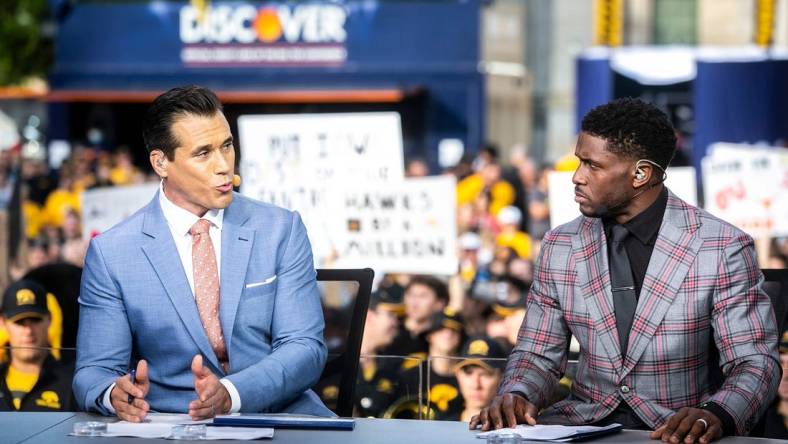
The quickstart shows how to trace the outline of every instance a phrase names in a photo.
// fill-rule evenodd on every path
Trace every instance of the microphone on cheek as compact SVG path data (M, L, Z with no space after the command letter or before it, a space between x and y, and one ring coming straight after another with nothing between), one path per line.
M241 183L241 179L240 175L236 174L234 174L232 179L232 183L234 187L239 187Z

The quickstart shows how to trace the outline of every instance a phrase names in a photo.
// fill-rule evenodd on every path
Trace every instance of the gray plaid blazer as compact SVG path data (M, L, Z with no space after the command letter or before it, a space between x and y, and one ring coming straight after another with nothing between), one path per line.
M683 201L670 193L665 214L648 266L629 338L627 356L622 359L616 326L609 274L606 241L601 220L582 216L547 233L535 269L533 284L527 300L527 312L515 347L509 359L499 393L520 392L541 409L542 422L577 424L591 423L607 416L623 401L648 425L656 429L681 407L695 407L712 400L732 416L738 434L747 434L776 394L781 372L777 350L778 333L770 300L761 288L763 277L757 265L752 238L740 230ZM581 348L576 376L569 397L551 406L546 406L553 388L565 370L569 334L576 336ZM720 388L711 387L709 376L709 352L712 339L720 353L719 365L725 377Z

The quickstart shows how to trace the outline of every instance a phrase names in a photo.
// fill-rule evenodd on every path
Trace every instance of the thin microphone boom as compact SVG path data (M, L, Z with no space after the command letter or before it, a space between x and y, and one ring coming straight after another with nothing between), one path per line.
M610 214L610 212L622 208L639 196L644 193L665 182L667 178L667 174L664 168L663 168L658 164L654 162L647 159L641 159L636 162L635 166L637 169L641 162L647 162L662 170L663 174L661 179L657 182L651 184L647 187L641 190L632 196L619 203L606 208L603 208L601 214Z

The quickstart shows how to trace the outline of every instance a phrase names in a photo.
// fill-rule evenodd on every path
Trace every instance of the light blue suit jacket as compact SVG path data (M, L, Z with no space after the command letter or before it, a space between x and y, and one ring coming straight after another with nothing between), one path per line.
M326 350L323 340L324 325L310 244L299 214L237 195L224 213L222 232L220 317L229 358L230 374L223 372L204 332L192 293L168 225L161 210L157 195L149 204L121 223L92 240L86 257L81 286L77 360L73 388L78 405L84 410L108 414L102 403L103 392L138 359L148 361L151 386L147 399L153 411L186 412L190 401L196 399L190 365L194 355L201 353L215 375L229 379L239 391L242 412L294 412L328 416L332 414L309 388L317 381L325 364Z

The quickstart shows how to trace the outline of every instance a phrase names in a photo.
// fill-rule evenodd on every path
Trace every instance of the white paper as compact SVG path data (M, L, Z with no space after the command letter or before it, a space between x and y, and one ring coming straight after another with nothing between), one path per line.
M521 424L514 428L505 428L477 434L477 438L481 438L485 439L490 436L506 434L515 434L526 440L545 441L554 441L559 442L571 440L574 435L603 431L609 429L620 427L620 424L612 424L604 427L588 426L538 425L532 426Z
M153 439L170 438L174 426L181 424L205 424L212 423L211 419L199 421L194 421L186 414L149 413L143 423L136 423L121 421L107 424L107 431L101 437L131 437ZM210 427L206 427L206 436L203 440L252 440L264 438L274 438L274 428L240 427Z
M124 421L113 423L107 423L107 432L102 436L107 437L127 437L150 438L166 438L170 436L172 428L174 424L170 423L161 423L151 422L133 423Z
M145 421L147 423L155 423L178 424L208 424L212 422L212 419L197 421L192 420L188 414L178 413L165 413L151 412L146 416Z

